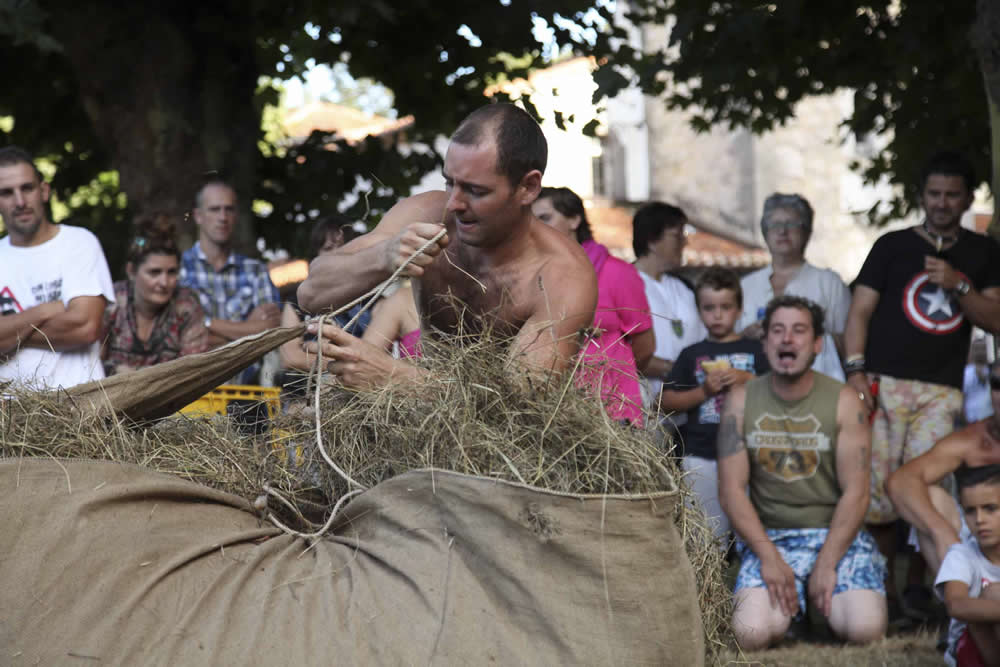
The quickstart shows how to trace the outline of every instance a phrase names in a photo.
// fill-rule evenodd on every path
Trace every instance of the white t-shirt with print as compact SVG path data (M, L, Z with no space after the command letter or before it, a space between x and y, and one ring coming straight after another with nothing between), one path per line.
M19 247L11 245L9 236L0 240L0 316L17 313L49 301L60 300L67 306L73 298L81 296L103 296L109 304L114 300L113 284L104 254L98 239L87 229L67 225L57 225L58 232L53 238L37 246ZM104 377L100 356L100 343L96 342L78 349L59 351L30 347L22 348L0 365L0 381L12 380L41 389L72 386Z
M640 270L639 274L643 281L653 323L655 342L654 356L673 362L683 349L706 338L708 334L699 316L693 291L683 282L677 278L664 274L657 281ZM649 409L654 397L659 396L662 380L645 377L642 384L644 405Z
M1000 584L1000 566L991 562L984 556L974 539L966 542L954 544L949 548L942 563L935 581L935 588L943 599L945 583L952 581L959 581L969 586L969 597L978 598L985 587ZM949 627L948 640L948 648L944 656L946 663L954 667L956 645L967 625L963 622L952 619Z

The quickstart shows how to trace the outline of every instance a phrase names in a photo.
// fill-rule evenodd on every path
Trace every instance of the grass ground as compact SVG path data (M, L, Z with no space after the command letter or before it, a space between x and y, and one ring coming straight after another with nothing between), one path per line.
M935 648L937 639L936 634L923 632L915 634L894 636L868 646L851 646L839 644L827 645L803 642L787 644L765 651L740 656L735 653L729 653L724 658L723 664L770 667L939 667L944 664L942 656Z

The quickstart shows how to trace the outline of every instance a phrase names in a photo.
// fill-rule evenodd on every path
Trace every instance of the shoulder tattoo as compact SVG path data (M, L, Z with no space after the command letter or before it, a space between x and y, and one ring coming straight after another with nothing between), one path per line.
M736 417L732 415L724 415L720 427L717 443L717 454L719 458L723 458L745 449L745 444L743 436L740 432L739 426Z

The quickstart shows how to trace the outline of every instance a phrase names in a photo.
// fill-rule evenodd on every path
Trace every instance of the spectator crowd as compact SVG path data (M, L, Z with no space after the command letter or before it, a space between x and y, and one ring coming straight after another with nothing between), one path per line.
M420 376L408 359L421 356L421 337L463 326L434 297L445 292L497 317L518 352L536 366L559 370L579 358L578 382L598 395L610 418L650 433L679 456L689 485L737 567L734 630L744 648L768 647L809 620L822 619L837 636L862 643L885 635L890 619L927 616L935 589L953 619L945 655L950 664L990 664L1000 653L1000 583L1000 530L1000 369L990 366L984 338L972 349L973 332L1000 333L1000 244L960 225L977 182L969 162L954 152L931 155L917 185L924 217L918 225L885 234L875 242L850 290L839 276L804 259L817 220L806 198L774 192L765 201L759 223L773 263L743 277L725 268L706 269L692 286L680 273L689 219L679 207L654 201L637 208L633 221L634 265L619 259L594 239L583 200L568 188L542 187L547 148L534 122L510 105L491 105L467 118L453 136L444 167L448 191L402 200L370 234L358 235L350 221L334 215L314 224L311 273L296 302L282 303L264 263L233 250L239 205L233 185L213 176L191 195L198 240L182 253L171 217L160 213L135 219L122 281L113 283L100 243L87 229L51 221L48 186L28 153L17 147L0 148L0 213L7 233L0 244L0 380L42 389L71 386L201 352L277 326L299 324L309 312L350 302L421 246L427 251L404 272L411 278L369 311L350 310L319 337L314 324L304 338L282 346L280 360L289 373L305 371L322 345L329 371L349 385ZM438 206L453 217L443 238L438 225L407 222ZM899 591L894 565L911 548L906 585ZM238 385L260 382L260 363L230 380ZM501 283L511 304L485 293ZM492 271L504 265L503 281Z

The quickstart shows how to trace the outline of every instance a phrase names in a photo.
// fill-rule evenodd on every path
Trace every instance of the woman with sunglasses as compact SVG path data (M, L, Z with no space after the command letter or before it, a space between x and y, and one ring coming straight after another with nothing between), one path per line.
M607 412L610 417L639 425L643 423L641 394L638 376L652 357L655 345L652 322L642 280L634 266L612 256L606 247L594 241L581 199L571 189L545 187L533 206L533 214L542 221L580 244L594 266L598 282L598 301L593 326L598 335L589 340L583 352L585 371L583 379L586 384L598 387Z
M826 330L822 351L814 362L812 368L842 382L845 381L841 360L843 353L843 337L850 305L850 292L840 276L831 270L818 268L806 261L804 254L813 229L813 210L808 201L799 195L774 193L765 200L761 222L761 229L772 258L771 265L745 276L741 281L744 298L743 313L737 327L745 338L762 338L761 322L768 302L775 297L787 294L808 298L824 308Z
M107 375L122 373L208 350L209 344L207 330L204 325L205 314L195 293L188 288L178 287L180 253L174 237L174 225L165 214L157 214L137 220L133 238L128 249L126 269L127 279L114 283L115 300L104 312L102 358Z

